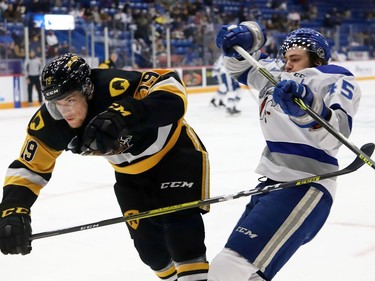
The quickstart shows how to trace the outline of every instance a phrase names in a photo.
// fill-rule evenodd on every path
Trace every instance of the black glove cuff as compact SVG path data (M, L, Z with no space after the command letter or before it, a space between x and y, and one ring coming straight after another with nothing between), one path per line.
M21 205L14 203L1 203L0 206L0 218L4 218L10 215L23 216L27 216L30 220L30 215L31 213L29 208L24 207Z

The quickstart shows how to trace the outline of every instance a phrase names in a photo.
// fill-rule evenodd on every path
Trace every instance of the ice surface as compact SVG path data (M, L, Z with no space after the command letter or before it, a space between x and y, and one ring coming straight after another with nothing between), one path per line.
M325 226L312 242L302 247L273 280L278 281L346 280L371 281L375 280L375 171L366 166L356 172L339 178L339 187L331 214ZM133 246L125 225L121 223L109 226L37 240L33 241L33 252L26 256L8 256L0 255L0 280L55 281L146 281L159 280L140 260ZM205 144L210 154L211 166L211 196L226 195L253 188L257 182L258 175L254 173L264 142L259 128L256 103L249 93L245 91L240 106L242 114L235 117L227 116L224 110L216 109L209 106L210 94L190 95L188 112L186 119L195 129ZM113 173L109 164L101 157L82 157L64 152L57 162L53 177L32 209L33 227L34 233L69 227L121 216L112 188L113 182ZM209 261L219 252L249 198L242 198L212 205L210 214L205 215L207 254ZM4 178L6 168L18 154L24 139L26 125L35 109L0 110L0 145L1 149L0 168L0 177ZM364 143L375 141L375 81L361 81L363 96L358 114L355 118L353 133L350 140L360 148ZM355 158L355 154L343 146L338 157L343 167Z

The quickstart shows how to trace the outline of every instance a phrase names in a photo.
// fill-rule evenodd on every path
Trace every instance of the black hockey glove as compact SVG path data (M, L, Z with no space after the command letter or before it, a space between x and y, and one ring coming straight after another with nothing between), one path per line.
M32 249L31 244L30 238L32 231L31 225L30 210L26 208L16 205L6 204L0 203L0 248L2 253L6 255L9 254L20 254L25 255L30 253Z
M111 155L123 153L132 146L131 142L132 136L128 135L127 126L134 124L135 122L143 117L143 111L139 104L136 100L130 98L120 103L113 103L109 108L92 119L86 127L82 140L82 146L81 150L83 155Z

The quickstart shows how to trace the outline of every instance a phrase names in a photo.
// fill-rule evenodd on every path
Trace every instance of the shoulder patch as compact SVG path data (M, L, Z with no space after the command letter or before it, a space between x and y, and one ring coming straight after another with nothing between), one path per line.
M40 109L34 117L32 121L31 121L29 126L30 130L37 131L43 128L45 125L44 121L42 117L42 116Z
M126 91L129 88L130 84L128 80L127 79L115 77L110 82L109 86L109 90L111 97L115 97L120 95Z

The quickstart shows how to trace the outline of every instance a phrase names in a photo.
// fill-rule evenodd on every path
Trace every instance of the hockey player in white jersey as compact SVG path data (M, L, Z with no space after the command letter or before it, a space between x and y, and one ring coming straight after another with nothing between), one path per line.
M330 56L330 48L326 38L313 29L303 28L293 31L288 35L281 46L280 53L281 61L272 59L260 51L266 40L266 32L263 26L255 22L246 21L238 25L223 26L217 35L217 44L225 56L224 63L229 73L241 83L250 84L259 91L259 120L266 144L256 171L263 176L258 186L273 184L338 170L337 152L341 144L339 140L318 124L294 102L294 97L301 98L308 106L322 117L337 130L347 137L351 134L353 118L357 111L361 94L354 77L347 69L328 63ZM213 260L210 267L208 281L229 281L272 280L277 273L301 246L314 238L324 224L330 212L335 193L336 179L329 179L252 197L229 237L224 247ZM246 50L279 80L276 87L254 68L233 49L236 44Z
M236 80L231 77L223 64L223 59L225 55L221 54L214 63L213 68L213 76L216 77L219 87L215 95L211 100L211 102L215 107L219 106L225 106L227 113L231 115L235 115L241 112L238 108L238 105L241 99L241 88L237 80Z

